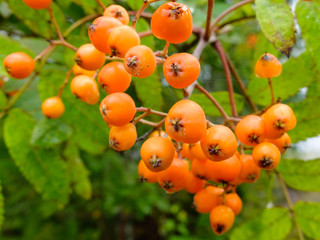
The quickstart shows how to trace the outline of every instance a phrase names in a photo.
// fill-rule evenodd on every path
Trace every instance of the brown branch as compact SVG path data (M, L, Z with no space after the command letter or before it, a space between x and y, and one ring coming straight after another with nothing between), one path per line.
M60 86L59 91L57 95L59 97L61 96L65 87L68 83L71 75L72 73L72 67L66 74L65 80L64 81L62 85Z
M64 31L63 36L66 37L75 29L80 26L86 22L87 22L96 18L101 15L97 14L91 14L93 15L89 15L82 18L73 23L71 26Z
M166 117L167 115L167 113L162 112L150 109L151 108L139 107L135 109L137 110L135 111L140 112L147 112L153 115L161 116L162 117Z
M206 26L204 36L204 40L208 41L210 37L210 26L212 14L214 4L214 0L208 0L207 15L206 22Z
M270 78L268 78L268 82L271 93L271 104L272 106L275 102L274 93L272 83L272 79Z
M59 39L63 41L64 39L59 27L54 16L53 11L51 7L48 7L48 11L49 11L50 18L58 35Z
M104 11L106 7L104 5L101 1L102 0L96 0L96 2Z
M229 117L223 108L218 102L207 90L197 83L195 84L195 88L196 88L204 94L215 106L221 114L224 120L227 121L230 119Z
M229 95L229 99L233 117L237 116L237 112L234 97L234 93L231 75L229 67L227 60L227 56L224 50L222 45L218 39L214 44L213 44L217 51L221 60L225 73L225 75L227 83L228 91Z
M254 112L257 112L258 110L258 109L250 97L247 92L247 90L238 73L233 64L228 56L227 55L227 59L229 67L236 81L240 88L243 93L244 96L248 102Z
M152 13L148 13L142 12L140 15L140 17L148 18L151 19L152 17ZM137 11L128 11L128 14L131 16L135 16L137 13Z
M151 36L153 34L151 30L149 30L142 32L138 33L140 38L147 37L147 36Z
M132 22L132 28L135 29L135 26L143 11L148 7L149 3L149 1L148 0L144 0L143 4L139 10L137 11L139 12L136 12L134 19Z
M66 47L74 51L77 51L77 48L69 43L67 42L63 39L64 40L55 40L51 42L55 45L61 45Z

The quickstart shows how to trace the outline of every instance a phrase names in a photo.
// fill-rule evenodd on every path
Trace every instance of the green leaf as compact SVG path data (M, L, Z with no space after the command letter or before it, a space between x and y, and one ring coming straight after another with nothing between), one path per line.
M309 238L314 239L320 239L320 234L319 230L320 222L320 214L319 216L320 208L320 203L310 202L298 202L294 205L294 209L297 219L297 220L304 234L308 236Z
M100 114L98 105L89 105L85 103L73 96L70 90L70 83L65 88L61 97L65 105L65 112L60 119L63 122L69 125L74 131L72 137L81 149L94 154L102 153L107 148L108 140L107 135L108 131L105 123ZM42 100L56 95L59 91L59 87L65 79L66 71L58 68L46 69L41 73L41 77L39 81L38 88Z
M68 171L70 178L71 183L76 193L83 198L87 200L91 198L92 192L92 188L91 183L89 177L89 172L83 162L79 155L79 152L75 144L69 142L63 154L64 156L67 160L68 167Z
M292 48L295 42L295 30L294 17L290 9L285 0L255 0L256 8L256 16L262 31L268 40L273 43L276 48L283 53L289 56Z
M217 109L209 99L201 93L193 93L190 98L192 100L196 102L202 106L206 114L212 116L221 116L220 112ZM225 110L227 114L231 115L231 108L229 100L229 96L228 92L224 91L220 91L222 92L212 92L211 94ZM242 95L238 94L234 94L236 104L237 112L241 112L244 106L244 98Z
M58 119L47 119L45 118L38 123L33 130L32 135L30 142L32 146L37 147L48 148L53 147L65 141L71 136L72 132L72 128Z
M4 220L4 213L5 211L4 206L4 202L3 189L1 183L0 185L0 231L1 231Z
M139 10L141 8L143 4L143 0L128 0L126 1L130 8L132 8L134 10ZM140 22L140 19L139 20Z
M50 39L57 35L55 32L54 28L51 23L50 18L49 12L46 10L35 10L29 7L24 3L19 0L7 0L10 8L14 15L22 21L30 30L39 35L45 38ZM62 29L66 22L63 12L59 9L55 3L52 3L51 6L54 15L58 25Z
M311 161L294 160L282 159L277 169L281 174L286 183L292 188L302 191L320 191L320 160L309 160Z
M280 97L282 102L283 101L297 94L302 87L306 87L308 86L317 79L317 75L315 71L315 65L312 57L310 52L306 52L295 58L291 58L283 64L283 70L282 74L278 77L272 79L273 85L274 95L276 99ZM252 97L254 102L260 105L266 106L270 104L271 100L271 96L269 87L267 79L254 78L249 82L248 89L248 94Z
M258 216L247 222L234 229L231 235L231 240L246 240L250 239L261 240L280 240L284 239L289 233L291 229L291 225L292 225L288 210L284 208L273 208L271 209L265 209L260 216Z
M320 1L299 1L296 7L296 11L297 19L301 29L302 36L306 43L306 46L312 54L317 64L318 70L320 70L320 46L318 40L315 36L317 36L320 30L320 21L319 17L320 13Z
M37 192L41 193L44 199L49 200L53 200L61 206L65 205L68 200L68 192L69 184L66 165L62 160L57 150L37 149L29 145L30 137L31 139L32 130L36 124L34 119L20 109L12 109L9 113L4 126L4 137L6 145L8 148L11 156L20 170L28 181L33 184Z
M2 90L0 90L0 110L3 110L5 107L7 103L7 99L6 96Z
M289 104L293 110L296 116L297 120L297 124L294 129L289 131L289 134L293 142L295 143L299 141L304 140L307 138L312 137L319 135L320 129L320 104L318 104L320 100L319 94L317 97L312 98L308 98L300 102L296 103Z

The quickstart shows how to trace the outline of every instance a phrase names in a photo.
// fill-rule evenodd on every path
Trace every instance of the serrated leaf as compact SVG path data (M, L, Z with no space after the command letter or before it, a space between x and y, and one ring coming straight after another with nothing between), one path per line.
M256 16L262 31L268 40L273 43L276 48L283 53L289 56L292 48L295 42L295 30L294 17L287 3L283 0L255 0L256 8Z
M310 202L297 202L294 206L294 210L300 227L305 235L312 239L320 239L320 234L319 230L320 222L320 214L319 216L320 208L320 203Z
M98 105L89 105L72 95L70 88L70 83L65 88L61 97L65 105L65 112L60 119L63 122L69 125L74 131L72 137L81 149L94 154L102 153L107 148L108 140L107 135L108 131L104 122L100 114ZM58 68L46 69L41 73L41 77L39 81L38 88L42 100L56 95L59 90L59 86L64 82L66 72Z
M16 17L20 19L26 26L35 33L43 37L52 40L53 36L57 36L53 27L50 20L49 12L46 10L35 10L29 7L24 3L19 0L7 0L9 5L10 9ZM53 11L56 21L60 28L62 28L66 22L63 12L59 9L54 2L50 5Z
M212 116L221 116L220 112L217 109L209 99L204 95L200 93L193 93L190 98L192 100L196 102L202 106L206 114ZM224 109L227 113L227 114L231 115L231 109L228 92L224 91L220 91L222 92L212 92L211 94L218 102ZM242 110L244 106L244 98L242 95L234 93L235 100L236 106L238 112L242 111Z
M320 47L318 39L316 37L320 31L320 21L319 17L320 13L320 1L299 1L296 7L296 11L297 19L301 29L302 36L306 43L306 46L312 54L317 64L318 70L320 70Z
M49 149L51 150L36 149L29 144L32 132L32 130L36 124L34 119L20 109L12 109L9 113L4 126L4 135L5 143L13 160L28 181L33 184L37 192L41 193L44 199L48 200L52 200L61 205L65 205L68 200L68 194L69 182L67 174L66 164L62 160L57 150Z
M49 148L53 147L65 141L71 136L72 132L72 128L58 119L47 119L45 118L38 123L33 130L32 135L30 142L32 146L36 147Z
M295 58L291 58L283 64L283 70L282 74L278 77L272 79L273 85L274 95L276 99L280 97L282 102L283 101L297 94L301 88L309 86L313 82L317 79L317 75L315 71L315 65L312 57L310 52L306 52ZM248 89L248 93L252 98L254 102L260 105L265 106L269 105L271 101L271 96L269 87L267 79L254 78L249 82Z
M273 208L271 209L265 209L262 214L245 223L234 229L231 235L231 240L246 240L250 239L261 240L280 240L284 239L290 232L292 223L289 215L289 211L284 208Z
M79 152L75 144L69 142L63 154L66 159L67 159L68 169L69 174L71 183L76 193L83 198L87 200L91 198L92 192L92 188L91 183L89 177L89 172L83 162L79 155Z
M318 104L320 100L319 94L317 97L312 98L308 98L300 102L296 103L289 104L293 110L295 114L297 119L297 123L296 127L288 132L291 138L294 143L304 140L309 137L313 137L319 135L320 129L320 104Z
M308 161L298 160L294 160L282 159L277 169L281 174L286 183L292 188L302 191L320 191L320 160L312 160Z

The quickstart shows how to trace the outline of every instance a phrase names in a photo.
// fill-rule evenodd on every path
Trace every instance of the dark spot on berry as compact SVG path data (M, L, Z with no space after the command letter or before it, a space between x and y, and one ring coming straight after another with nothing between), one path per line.
M220 234L224 231L225 227L224 225L218 224L217 224L216 228L216 232Z
M267 167L271 166L273 162L273 160L268 156L264 156L259 162L260 166L264 168Z
M208 149L209 154L212 155L217 155L215 156L220 155L222 154L221 151L221 150L218 144L214 145L210 145Z

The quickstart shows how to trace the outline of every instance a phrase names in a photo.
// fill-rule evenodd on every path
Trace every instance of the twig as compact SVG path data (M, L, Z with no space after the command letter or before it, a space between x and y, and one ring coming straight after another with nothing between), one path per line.
M244 5L255 1L253 0L245 0L243 1L242 1L234 5L228 9L224 12L219 15L214 21L211 25L210 30L210 32L213 32L215 28L219 22L220 21L227 15L233 11L239 8Z
M101 1L102 0L96 0L96 2L104 11L106 7L104 5Z
M77 51L77 48L69 43L67 42L63 39L64 40L55 40L51 42L55 45L61 45L73 50L73 51Z
M62 35L59 27L54 16L53 11L51 7L48 7L49 15L50 13L50 18L58 35L59 39L63 41L64 40L63 35Z
M293 206L292 201L290 197L290 195L286 185L281 175L278 171L275 171L276 174L278 178L282 189L288 206L288 208L292 216L294 222L296 226L296 227L299 237L300 240L304 240L304 238L303 234L296 217Z
M37 55L34 59L35 62L39 60L40 59L45 55L51 50L54 48L54 44L51 42L49 42L49 46L46 47L42 52Z
M63 36L66 37L75 29L80 26L86 22L87 22L98 17L100 15L98 14L94 14L86 16L85 17L80 19L75 22L68 28L63 32Z
M234 23L241 22L241 21L255 19L256 16L254 15L250 16L247 16L235 19L233 19L229 21L225 22L220 25L216 26L215 27L213 31L216 32L220 29L221 29L226 26Z
M60 86L59 91L57 95L59 97L61 96L65 87L68 83L71 75L72 73L72 67L66 74L65 80L64 81L62 85Z
M133 124L137 124L135 123L139 122L139 120L144 118L150 115L150 112L145 112L143 113L137 117L134 118L133 123Z
M232 74L233 74L234 77L241 90L242 91L244 96L248 102L254 112L257 112L258 110L258 109L250 97L247 92L247 90L238 73L233 64L228 56L227 57L227 61Z
M224 120L226 121L230 120L229 116L227 114L220 104L217 101L207 90L197 83L195 84L195 88L196 88L204 94L215 106L221 114Z
M207 15L206 22L206 26L204 36L204 40L208 41L210 36L210 25L212 14L214 4L214 0L208 0Z
M271 94L271 104L272 106L275 102L274 93L273 89L272 82L271 78L268 78L268 83L270 88Z
M135 28L135 26L143 11L148 7L149 3L149 1L148 0L144 0L142 7L137 11L139 12L136 12L134 19L132 22L132 28L136 29Z
M214 45L220 57L225 73L227 84L229 96L230 103L232 114L233 117L237 116L237 112L234 97L234 93L231 75L229 67L227 60L226 54L224 50L222 45L218 39L217 41L215 41Z
M151 19L152 18L152 14L151 13L147 13L143 12L140 14L140 17L148 18ZM131 16L135 16L137 13L137 11L128 11L128 14Z
M141 141L145 139L149 136L151 135L151 133L156 129L154 128L151 129L140 137L136 139L136 143L137 142Z
M150 109L151 108L139 107L135 109L137 110L135 111L140 112L147 112L153 115L161 116L162 117L166 117L167 115L167 113L162 112Z
M149 30L142 32L138 33L140 38L147 37L147 36L151 36L153 34L151 30Z

